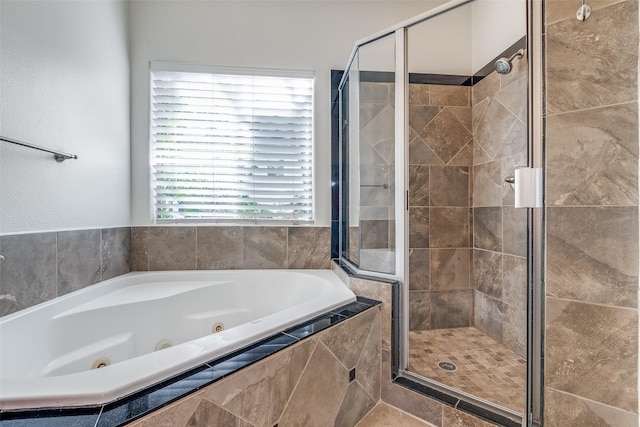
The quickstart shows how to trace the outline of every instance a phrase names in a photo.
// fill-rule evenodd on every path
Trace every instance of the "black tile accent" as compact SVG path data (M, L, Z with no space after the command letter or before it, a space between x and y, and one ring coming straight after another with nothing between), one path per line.
M352 368L349 372L349 383L353 382L356 378L356 368Z
M122 426L159 409L169 404L290 346L311 335L343 321L379 304L377 301L359 297L357 301L338 308L232 353L136 393L102 406L86 407L70 407L54 409L33 409L0 412L0 427L108 427Z

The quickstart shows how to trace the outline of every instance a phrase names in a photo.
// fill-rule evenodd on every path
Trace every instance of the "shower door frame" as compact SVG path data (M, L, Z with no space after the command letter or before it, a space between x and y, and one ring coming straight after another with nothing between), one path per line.
M437 394L444 394L465 403L465 407L495 414L497 418L527 427L543 425L543 373L544 347L544 207L527 208L527 355L525 412L521 414L463 392L446 387L408 371L408 342L409 320L407 315L409 304L408 279L408 190L409 186L407 169L408 149L406 142L409 128L408 119L408 66L407 33L408 28L474 1L470 0L454 0L356 42L339 85L340 137L340 174L343 174L343 107L342 90L349 76L349 72L360 47L392 35L395 39L395 205L396 265L395 274L384 273L361 269L344 256L344 229L339 232L339 260L358 275L381 279L385 281L396 280L400 282L398 300L394 304L393 310L399 309L399 316L393 316L396 324L392 326L392 340L395 344L392 349L392 373L394 380L411 388L412 382L416 387L416 391L433 390ZM532 168L544 168L543 74L544 70L543 27L544 0L526 0L527 58L528 65L527 106L527 120L528 165ZM340 224L344 227L343 209L340 209ZM341 184L339 200L343 203L343 189ZM341 175L340 183L346 182Z

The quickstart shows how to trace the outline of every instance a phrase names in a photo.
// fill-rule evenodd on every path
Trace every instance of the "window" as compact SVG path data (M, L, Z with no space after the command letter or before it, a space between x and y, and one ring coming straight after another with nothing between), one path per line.
M151 66L151 105L150 136L153 210L157 221L208 220L236 221L240 220L301 222L313 220L312 137L313 74L268 70L212 69L154 62Z

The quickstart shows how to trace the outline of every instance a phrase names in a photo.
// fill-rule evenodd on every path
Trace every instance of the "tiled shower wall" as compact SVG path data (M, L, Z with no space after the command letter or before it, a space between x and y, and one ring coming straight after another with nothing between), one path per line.
M513 60L513 69L509 75L499 75L494 71L472 87L472 97L474 146L473 167L473 273L474 326L524 358L526 350L526 209L514 209L514 187L505 181L505 177L513 176L515 167L527 165L526 105L527 95L526 59L522 58Z
M471 170L473 150L472 129L471 91L469 86L409 84L409 245L410 249L409 258L409 330L419 330L471 326L473 319L473 294L470 283L471 212L470 207Z
M0 316L8 314L40 303L130 271L130 227L53 232L0 236L0 246L4 261L0 262Z
M638 65L639 31L637 0L595 2L591 16L584 22L575 20L575 4L560 0L547 0L546 5L546 163L547 272L545 374L545 424L552 427L597 426L638 426L638 141Z
M330 268L330 227L264 227L218 226L176 227L154 226L150 227L128 227L0 236L0 252L6 259L0 263L0 315L6 315L116 276L133 271L181 270L211 269L310 268L316 269Z

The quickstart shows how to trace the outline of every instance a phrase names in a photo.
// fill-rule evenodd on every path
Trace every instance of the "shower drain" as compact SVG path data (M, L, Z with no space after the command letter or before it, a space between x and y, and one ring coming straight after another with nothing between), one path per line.
M441 362L437 365L441 368L448 371L453 371L457 369L456 365L452 364L454 363L446 362Z

